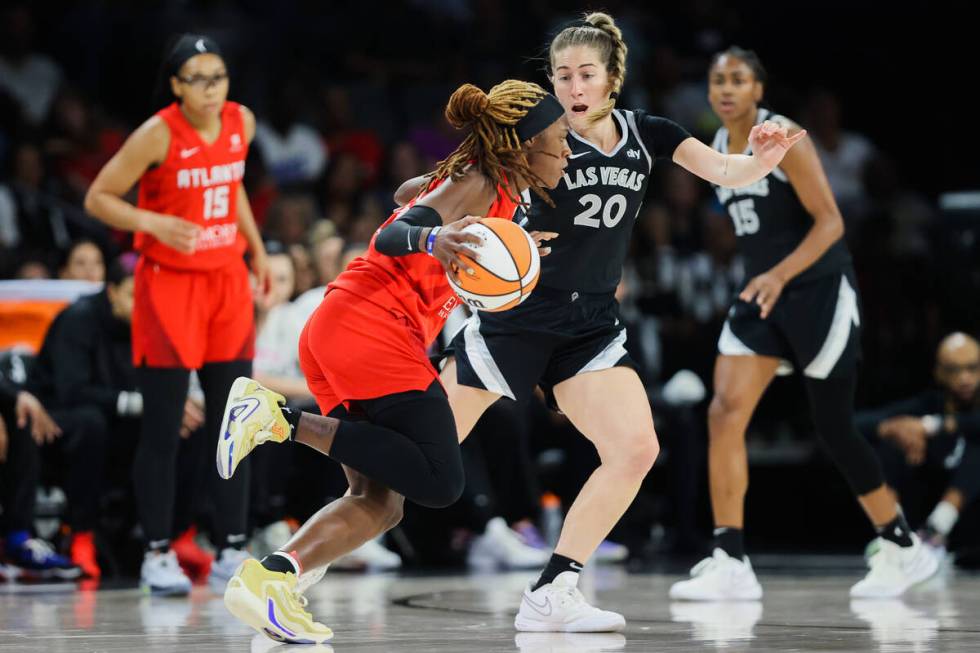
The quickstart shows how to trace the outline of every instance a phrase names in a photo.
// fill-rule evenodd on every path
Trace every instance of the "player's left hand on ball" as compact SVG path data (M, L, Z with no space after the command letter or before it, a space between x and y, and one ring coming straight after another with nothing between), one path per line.
M544 243L553 239L560 235L556 232L544 231L531 231L529 234L536 245L540 256L545 256L551 253L551 247L542 245Z
M475 234L462 232L464 228L479 221L483 217L470 215L444 226L438 233L433 244L432 254L443 266L455 281L460 281L458 276L460 269L471 275L475 272L460 256L465 256L474 261L478 259L478 254L465 245L469 244L478 245L483 241Z
M771 272L765 272L753 278L739 296L742 301L757 304L760 308L760 315L764 320L770 314L782 291L784 283L780 277Z

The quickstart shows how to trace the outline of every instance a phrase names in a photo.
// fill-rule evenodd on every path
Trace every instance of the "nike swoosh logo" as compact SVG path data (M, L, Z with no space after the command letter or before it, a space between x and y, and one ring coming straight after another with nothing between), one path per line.
M187 158L195 154L200 148L199 146L194 148L184 149L180 150L180 158Z
M552 613L552 609L550 599L546 598L542 604L537 604L531 599L529 594L525 594L523 598L534 610L543 616L550 616ZM544 612L546 608L547 612Z
M587 151L586 152L582 152L575 154L573 154L568 157L570 159L574 159L591 153Z

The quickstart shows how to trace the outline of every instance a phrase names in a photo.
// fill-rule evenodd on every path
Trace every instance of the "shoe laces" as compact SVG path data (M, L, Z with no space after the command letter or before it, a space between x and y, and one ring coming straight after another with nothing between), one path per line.
M567 607L571 605L579 605L585 603L585 597L577 587L569 586L552 585L555 598L561 607Z
M35 562L42 562L54 556L55 554L53 547L43 540L36 538L30 538L23 543L23 548L28 551Z
M713 556L709 556L696 564L691 571L691 576L696 577L707 573L717 566L718 562Z
M869 575L878 575L890 572L901 563L900 550L895 546L888 546L883 544L869 559L868 564L870 571Z
M292 597L300 607L304 609L308 606L309 602L308 598L303 594L295 589L290 592Z

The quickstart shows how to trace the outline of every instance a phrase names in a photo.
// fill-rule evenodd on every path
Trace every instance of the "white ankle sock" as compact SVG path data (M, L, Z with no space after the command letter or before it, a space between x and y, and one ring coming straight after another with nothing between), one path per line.
M936 506L928 518L927 523L930 527L943 536L948 536L958 520L959 511L951 503L944 501L940 501Z

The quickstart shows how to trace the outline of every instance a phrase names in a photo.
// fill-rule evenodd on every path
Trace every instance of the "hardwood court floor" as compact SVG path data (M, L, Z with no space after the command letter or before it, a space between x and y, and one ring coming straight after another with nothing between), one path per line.
M667 589L680 574L630 574L619 568L588 569L580 586L603 607L623 612L628 620L625 633L588 635L515 633L512 623L522 588L532 573L513 573L476 576L421 576L329 574L310 594L312 612L337 633L328 647L300 647L277 644L237 623L225 610L220 597L205 587L196 587L189 600L144 597L135 589L125 588L82 591L72 585L44 586L0 585L0 652L34 653L119 652L155 653L175 650L189 653L309 650L345 652L421 651L431 653L466 651L574 652L603 651L980 651L980 576L949 570L899 600L851 601L846 591L860 573L852 557L838 563L783 556L755 562L766 594L762 602L722 604L687 604L668 601Z

